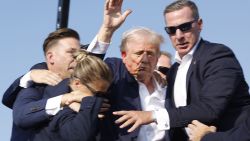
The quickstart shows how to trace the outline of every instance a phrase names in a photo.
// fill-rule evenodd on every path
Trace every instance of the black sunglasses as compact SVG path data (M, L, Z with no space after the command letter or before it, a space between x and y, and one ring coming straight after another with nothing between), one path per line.
M180 25L176 26L165 27L165 31L170 35L174 35L175 34L177 29L179 29L183 32L186 32L192 29L192 24L197 20L192 20L194 21L187 22Z
M89 45L90 44L82 45L84 44L80 44L80 48L86 50L87 50L87 49Z
M162 66L158 66L157 69L158 71L164 74L167 74L169 70L169 68L167 67Z

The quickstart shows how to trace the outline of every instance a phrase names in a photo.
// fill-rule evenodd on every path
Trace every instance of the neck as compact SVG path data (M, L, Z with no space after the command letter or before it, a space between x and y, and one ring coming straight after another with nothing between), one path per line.
M145 79L140 81L139 79L139 81L143 83L144 83L144 84L147 88L150 94L152 94L154 91L155 87L153 81L153 77L148 78L150 79Z

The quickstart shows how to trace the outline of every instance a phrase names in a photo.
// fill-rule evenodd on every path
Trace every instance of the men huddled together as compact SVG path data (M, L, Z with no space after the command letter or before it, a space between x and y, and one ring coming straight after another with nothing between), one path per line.
M75 30L68 28L59 29L50 33L44 41L43 47L45 62L34 65L28 73L16 79L6 91L2 100L3 104L13 110L13 124L11 141L56 141L90 141L94 140L107 141L211 141L250 141L250 97L248 87L241 67L236 57L231 49L224 45L211 42L204 39L200 36L203 26L203 21L199 14L198 8L194 2L189 0L177 0L166 6L163 13L166 26L165 29L175 50L174 63L171 63L171 54L161 51L161 45L164 41L163 36L146 27L138 27L132 28L123 33L120 48L121 58L109 57L103 59L110 45L112 35L121 26L132 11L131 10L121 11L123 0L105 0L103 22L97 35L86 49L81 48L79 35Z

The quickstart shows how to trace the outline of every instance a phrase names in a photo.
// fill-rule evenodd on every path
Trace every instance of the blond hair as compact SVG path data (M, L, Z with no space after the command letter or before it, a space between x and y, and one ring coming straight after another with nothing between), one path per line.
M76 78L80 79L81 83L84 84L92 83L93 81L100 80L104 80L110 83L111 83L112 79L112 74L109 68L105 62L99 58L90 54L90 53L84 50L79 50L81 51L77 51L74 53L74 57L77 63L76 67L74 68L74 72L72 73L71 78Z

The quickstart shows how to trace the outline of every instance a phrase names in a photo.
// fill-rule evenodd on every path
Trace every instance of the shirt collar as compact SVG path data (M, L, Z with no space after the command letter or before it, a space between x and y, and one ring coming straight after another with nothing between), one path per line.
M162 90L162 88L160 84L158 82L154 76L153 77L153 81L155 86L155 90L160 91Z
M154 87L155 87L154 92L151 96L155 97L159 99L164 99L165 97L164 91L162 91L168 87L163 87L165 88L161 87L161 86L158 82L154 76L152 76L153 83ZM141 86L145 86L146 87L144 83L140 82L137 80L137 81L140 87Z
M198 42L197 41L195 45L192 49L192 50L189 51L188 54L187 53L184 57L183 55L183 59L185 56L193 56L194 52L195 51L197 47L199 42L200 42L201 38L202 37L199 37ZM175 61L180 64L182 60L177 51L175 53Z
M153 84L155 88L156 89L153 89L158 91L162 89L162 88L156 79L155 76L152 76ZM136 81L137 81L139 85L145 85L145 84L141 82L136 79Z
M159 99L161 100L165 99L165 95L164 88L166 91L166 87L161 87L161 86L158 82L154 76L153 79L155 87L155 91L156 91L158 92L154 93L154 96Z

